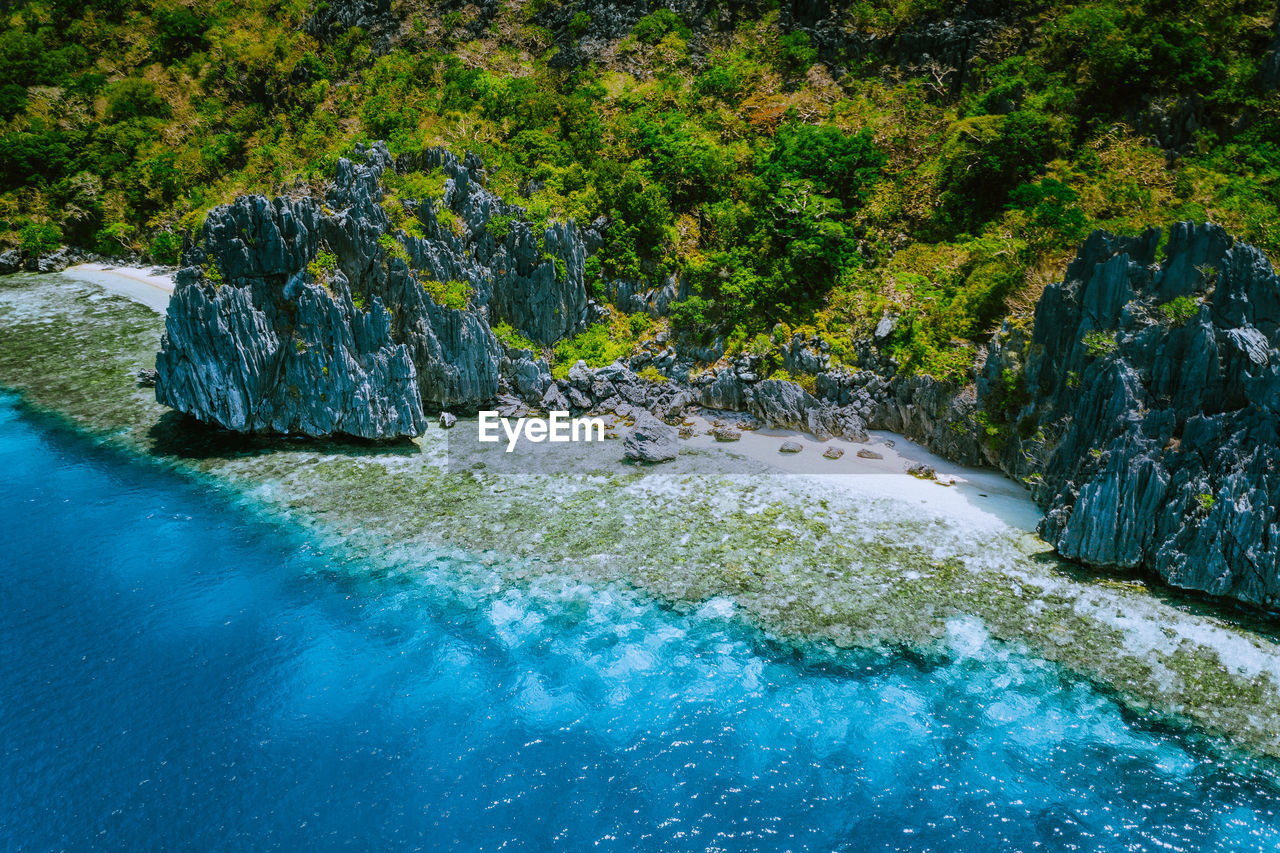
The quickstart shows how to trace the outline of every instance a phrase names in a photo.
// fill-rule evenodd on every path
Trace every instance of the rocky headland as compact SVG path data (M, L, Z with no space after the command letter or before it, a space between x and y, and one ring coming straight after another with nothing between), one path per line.
M1028 481L1046 514L1039 533L1063 555L1095 567L1152 570L1173 584L1268 607L1280 596L1277 505L1280 501L1280 352L1280 280L1261 251L1233 240L1219 226L1178 223L1162 248L1158 229L1128 239L1096 231L1081 248L1062 282L1046 287L1030 330L1007 328L997 337L977 387L984 409L1004 424L993 460L1010 475Z
M1280 283L1264 255L1212 225L1176 224L1162 247L1159 229L1129 239L1098 231L1085 242L1062 281L1044 290L1033 323L1006 322L963 386L900 371L876 346L895 321L888 315L851 364L836 364L823 340L796 335L781 347L785 369L805 383L762 377L756 356L727 357L716 347L683 347L661 333L626 360L592 370L580 361L561 380L552 378L548 348L600 315L583 282L583 267L604 225L552 224L536 232L522 211L487 191L482 163L437 150L393 160L379 144L341 162L325 197L248 197L210 212L199 240L184 255L159 357L157 398L170 407L235 431L390 438L421 434L432 412L494 407L508 416L543 410L608 412L629 420L647 412L674 423L696 408L748 413L763 425L864 442L868 428L896 431L961 464L990 464L1029 486L1045 514L1039 533L1063 555L1099 569L1156 572L1170 583L1269 608L1280 593L1277 545L1277 337L1280 333ZM649 292L634 282L614 281L603 291L622 306L661 312L682 293L680 281ZM402 199L386 190L389 174L437 171L445 176L439 199ZM505 344L494 332L501 323L534 349Z
M546 362L516 352L507 357L490 327L501 319L543 345L563 337L586 320L587 302L582 280L585 246L573 223L552 225L539 235L481 184L478 160L463 162L444 151L426 152L417 163L401 159L400 170L441 170L445 176L441 198L388 202L380 178L396 166L380 144L364 152L361 164L344 159L325 199L245 197L209 213L199 242L184 256L158 361L160 402L239 432L339 434L375 439L418 435L426 424L424 409L474 408L511 390L538 397L551 380Z
M454 465L454 440L474 429L474 420L443 430L434 419L417 439L377 443L334 438L284 440L203 427L161 405L136 374L152 363L165 321L152 310L92 283L60 275L20 275L0 280L0 383L21 393L24 412L203 483L290 527L301 524L340 563L353 551L400 584L433 583L440 569L433 555L448 553L449 586L498 594L512 584L622 584L678 606L727 608L745 623L781 640L947 657L954 619L978 620L1007 655L1022 649L1112 690L1134 713L1159 725L1189 721L1270 755L1279 755L1280 648L1267 624L1136 579L1073 570L1026 531L1036 524L1035 506L1012 480L931 457L938 483L912 477L902 468L922 452L907 441L877 433L866 447L790 436L805 449L794 456L779 453L783 435L725 428L741 438L726 445L701 432L676 442L677 458L659 465L621 464L627 442L614 440L574 465L522 464L510 475L493 466ZM822 447L847 448L841 460L823 459ZM458 553L475 569L457 569Z

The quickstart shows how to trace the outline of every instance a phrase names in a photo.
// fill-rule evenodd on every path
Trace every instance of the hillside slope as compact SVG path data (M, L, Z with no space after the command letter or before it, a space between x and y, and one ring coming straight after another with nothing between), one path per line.
M552 219L595 225L602 243L583 271L590 294L627 312L664 313L676 294L671 330L716 358L751 352L769 375L785 371L782 345L796 334L822 334L835 360L856 361L856 343L888 320L886 350L899 368L964 382L982 344L1009 311L1028 316L1037 295L1094 226L1129 235L1174 220L1214 221L1275 257L1280 247L1280 61L1274 0L1235 0L1190 6L1159 0L1100 0L1073 4L864 0L738 4L618 2L604 7L579 2L261 2L59 0L15 5L0 40L0 240L33 256L62 241L111 254L137 252L170 264L211 207L242 193L321 184L355 144L385 138L393 156L439 146L482 155L494 193L525 204L538 232ZM597 365L616 355L591 327L561 347L561 371L581 355ZM636 340L660 333L649 319L636 318Z

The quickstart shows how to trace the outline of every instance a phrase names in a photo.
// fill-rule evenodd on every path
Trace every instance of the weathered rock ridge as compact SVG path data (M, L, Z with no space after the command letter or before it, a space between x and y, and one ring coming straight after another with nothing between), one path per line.
M504 320L542 348L573 334L600 309L588 301L582 279L585 257L599 235L570 223L549 225L539 236L514 208L484 189L481 163L436 150L395 162L377 145L341 162L325 199L247 197L211 212L198 242L183 258L158 360L157 398L172 407L236 431L388 438L420 434L431 410L494 407L508 417L536 409L611 412L631 419L652 414L673 423L692 408L746 412L765 425L866 442L868 429L891 429L963 464L991 464L1030 486L1046 515L1039 532L1065 556L1102 569L1154 571L1173 584L1268 607L1280 598L1280 281L1263 254L1211 225L1177 224L1158 263L1159 230L1128 239L1097 231L1086 241L1060 283L1046 287L1030 329L1006 323L964 387L903 373L880 353L874 336L860 347L855 368L833 362L825 342L797 335L781 346L782 368L801 382L767 378L761 358L745 353L727 360L717 345L684 351L661 335L626 361L593 370L581 362L555 381L542 352L504 347L489 325ZM444 174L442 198L409 201L384 195L384 176L438 170ZM632 309L661 313L680 290L675 280L660 291L608 293Z
M1218 226L1180 223L1172 228L1163 260L1157 263L1158 229L1129 239L1095 231L1069 266L1063 282L1048 287L1040 299L1031 333L1006 328L993 345L978 390L990 413L1008 415L1011 424L997 461L1008 474L1031 481L1035 498L1047 512L1039 532L1065 556L1096 567L1152 570L1173 584L1269 607L1280 600L1280 295L1280 280L1261 251L1234 241Z
M982 451L955 426L968 422L972 398L927 377L901 376L868 345L865 370L833 365L823 342L795 337L784 349L784 367L794 374L815 376L813 388L762 376L758 358L745 354L728 363L717 346L680 350L666 343L594 371L580 364L556 382L542 353L504 347L489 326L503 320L543 348L569 336L594 314L582 281L586 254L599 244L598 223L581 231L573 224L553 224L536 236L520 211L483 188L484 169L473 155L462 161L440 149L393 161L380 144L341 161L325 198L250 196L212 211L178 274L158 361L157 399L207 422L242 432L392 438L419 434L434 409L495 407L508 416L534 408L609 411L626 416L641 409L674 419L692 406L748 412L765 425L805 430L820 436L866 440L867 427L896 430L966 463L982 462ZM671 302L688 295L685 283L674 279L650 291L622 281L605 283L610 301L627 310L663 315ZM445 175L442 198L405 201L386 195L385 180L392 173L438 171ZM428 292L442 282L464 283L471 296L464 307L442 306ZM648 367L672 379L661 382L642 380L635 371ZM716 364L688 380L695 366Z
M0 252L0 275L7 275L23 272L45 273L60 272L73 265L99 260L99 256L84 252L76 248L63 245L51 252L43 254L35 254L13 249Z
M506 358L489 325L502 319L537 343L550 343L574 331L586 318L587 302L582 277L585 247L573 223L555 224L537 236L522 215L483 187L483 170L475 157L462 161L440 149L394 163L382 145L359 151L360 163L343 159L324 199L250 196L211 211L195 246L183 256L157 362L157 399L168 406L236 431L258 433L342 434L374 439L417 435L426 425L424 410L443 407L475 408L499 397L514 384L540 395L551 380L544 360ZM384 195L383 175L395 171L443 171L443 198L406 201Z

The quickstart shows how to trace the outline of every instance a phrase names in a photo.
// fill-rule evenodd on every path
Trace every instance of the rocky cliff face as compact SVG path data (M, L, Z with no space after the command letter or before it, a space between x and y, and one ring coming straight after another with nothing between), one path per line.
M669 9L687 26L691 35L690 52L695 65L701 62L715 34L732 30L740 21L753 21L776 9L783 31L804 31L825 61L841 68L853 63L875 62L914 75L926 75L940 81L948 94L955 95L963 89L975 60L996 56L1000 33L1020 21L1015 7L995 0L959 0L943 3L933 16L901 26L892 33L878 37L855 26L854 4L848 0L786 0L777 4L757 2L714 3L703 0L612 0L606 3L568 0L539 6L533 20L555 35L558 52L551 62L557 66L580 67L609 55L609 45L627 36L640 19L660 9ZM581 30L570 24L584 12L589 18ZM475 7L485 17L487 5L483 2Z
M538 343L550 343L582 324L588 307L581 276L586 249L573 223L554 225L537 235L520 214L484 188L481 164L436 149L395 164L380 144L340 162L325 199L245 197L210 212L197 243L183 258L158 360L157 398L166 405L236 431L317 435L342 434L374 439L417 435L426 424L424 410L448 406L475 408L499 397L517 381L540 393L551 379L544 362L506 358L489 325L503 319ZM441 199L403 200L385 195L383 178L396 170L444 175Z
M823 341L796 336L782 347L782 368L803 382L765 378L758 357L744 353L729 361L716 346L685 352L661 337L626 362L592 370L582 363L555 381L541 352L504 348L489 326L502 319L543 347L569 336L594 314L583 284L583 262L596 236L567 223L535 231L520 213L487 190L480 161L435 150L395 162L377 145L341 163L324 199L246 197L210 213L199 241L185 256L157 364L160 402L237 431L386 438L419 434L431 409L493 407L510 416L541 408L680 418L689 407L746 412L763 424L864 441L869 427L897 431L965 464L990 463L1029 485L1046 513L1040 533L1065 556L1103 569L1152 570L1175 584L1270 607L1280 598L1280 280L1259 250L1235 242L1217 226L1176 225L1158 262L1159 230L1128 239L1097 232L1084 244L1061 282L1045 289L1030 329L1005 325L970 386L958 387L897 371L868 340L854 368L833 363ZM405 200L384 193L391 174L442 174L440 198ZM678 291L674 282L660 293L610 292L633 310L662 311ZM654 382L649 367L671 379Z
M1157 263L1158 229L1127 239L1096 231L1082 247L1062 282L1045 289L1029 334L1008 328L998 339L978 387L989 410L1011 414L1011 432L999 453L1004 471L1034 483L1033 494L1047 512L1040 533L1065 556L1096 567L1153 570L1173 584L1269 606L1280 600L1280 291L1280 281L1262 252L1234 241L1218 226L1181 223L1172 228L1164 258Z
M399 35L402 20L400 14L393 10L391 0L332 0L332 2L315 3L313 14L303 23L303 31L323 42L331 42L341 37L354 27L362 29L369 34L370 47L376 56L387 52Z
M935 13L900 25L891 33L880 35L867 32L851 24L857 19L850 0L790 0L779 5L779 20L784 29L805 31L825 60L838 66L872 62L908 75L925 77L938 87L937 94L958 95L970 81L975 63L981 61L990 63L1010 49L1022 51L1033 33L1019 31L1021 23L1016 5L995 0L970 0L939 3Z

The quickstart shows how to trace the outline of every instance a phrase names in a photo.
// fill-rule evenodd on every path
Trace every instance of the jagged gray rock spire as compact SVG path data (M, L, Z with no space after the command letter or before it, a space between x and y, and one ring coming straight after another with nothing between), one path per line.
M356 160L341 159L325 198L248 196L211 211L177 278L158 361L157 398L161 403L232 430L251 433L340 434L375 439L418 435L428 422L423 410L443 408L475 409L496 398L513 381L540 395L551 379L541 358L507 359L489 324L503 319L537 343L549 344L576 330L586 319L587 301L582 278L585 249L574 223L554 224L537 236L522 214L483 187L483 166L472 154L463 161L439 148L394 162L382 144L357 149ZM403 199L385 194L384 179L396 172L443 173L442 198ZM464 307L441 304L431 295L443 282L454 294L469 294Z
M1048 287L1039 301L1031 336L1009 329L997 339L980 384L985 406L1017 408L1014 427L1002 450L1001 465L1008 473L1034 481L1034 495L1047 512L1040 532L1063 555L1096 567L1152 570L1173 584L1271 607L1280 601L1280 319L1280 280L1260 250L1232 240L1219 226L1179 223L1172 228L1163 260L1157 263L1158 229L1130 239L1096 231L1084 244L1062 282ZM1013 376L1022 384L1012 403L1007 397Z

